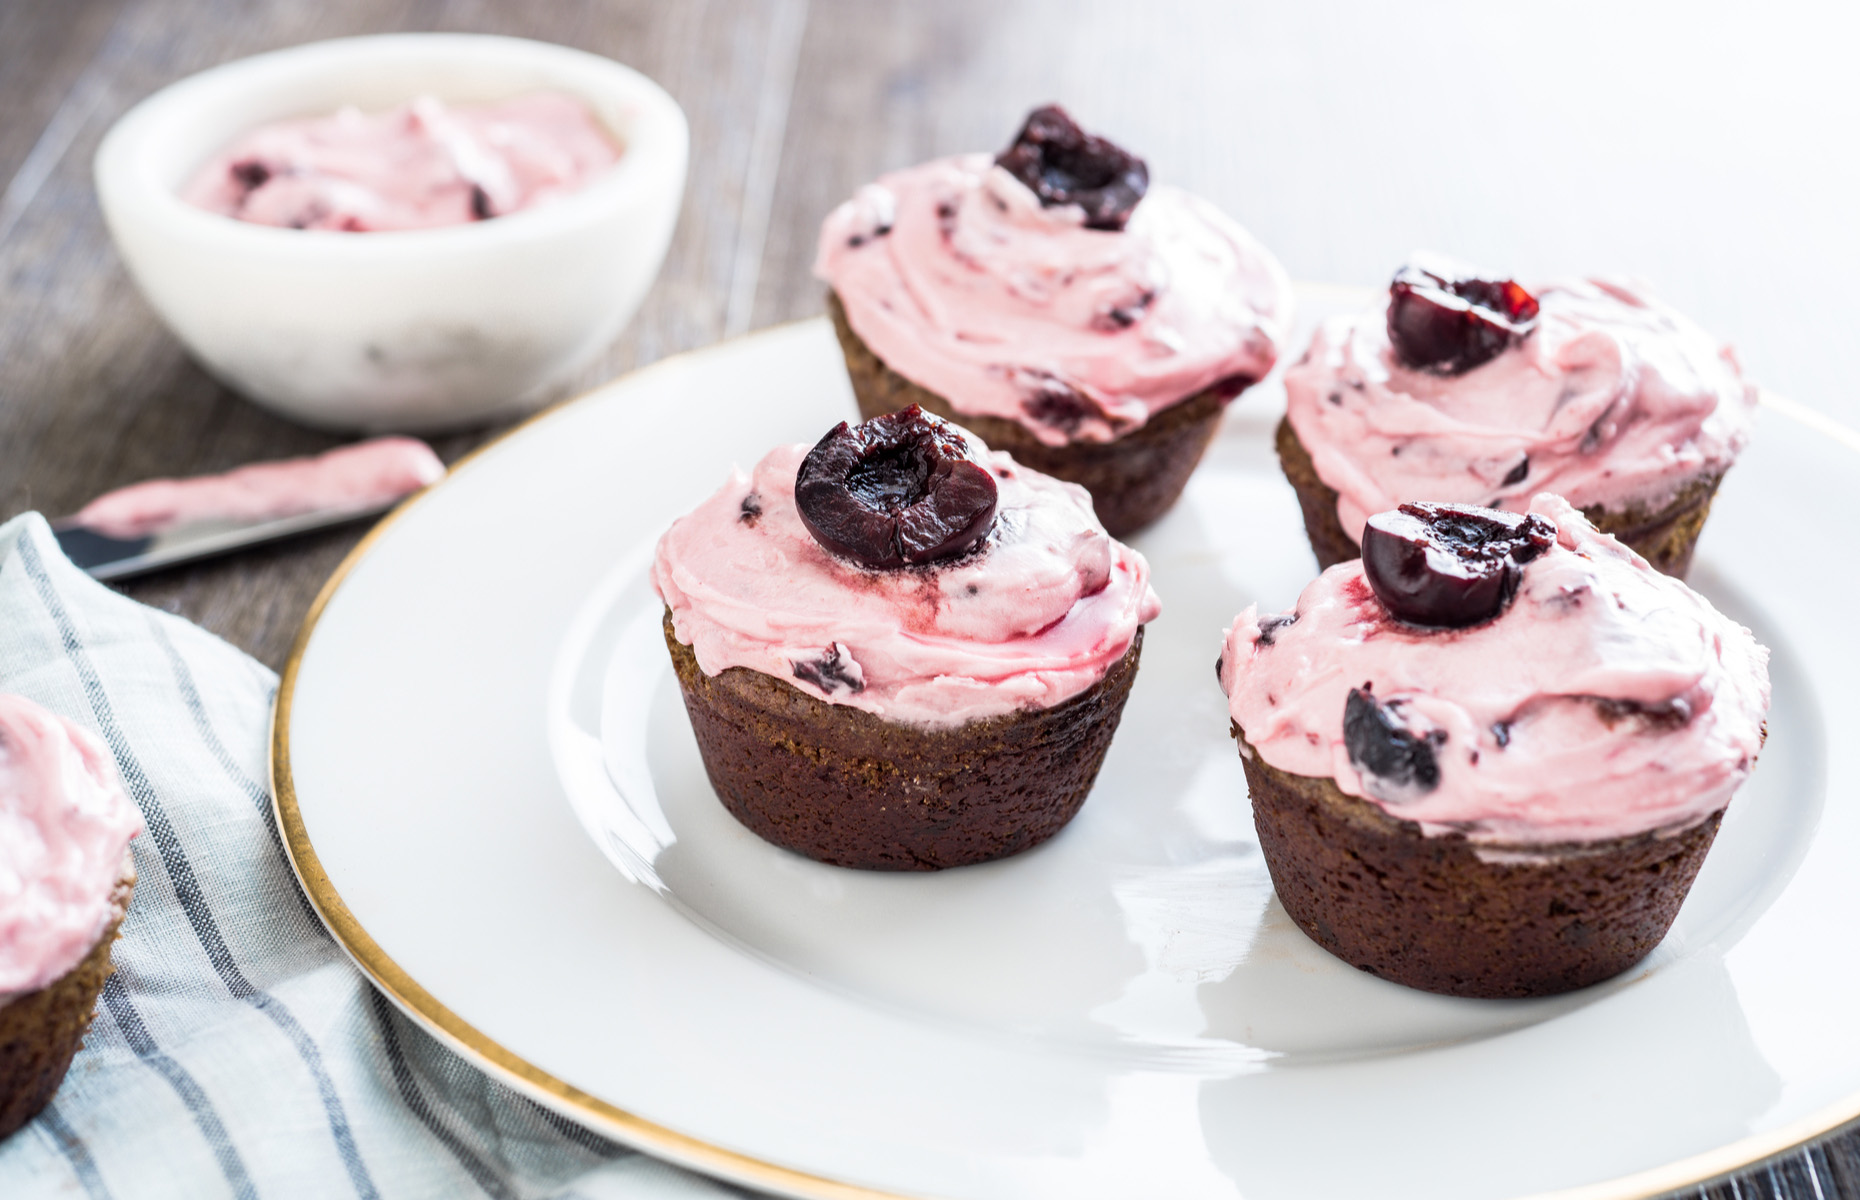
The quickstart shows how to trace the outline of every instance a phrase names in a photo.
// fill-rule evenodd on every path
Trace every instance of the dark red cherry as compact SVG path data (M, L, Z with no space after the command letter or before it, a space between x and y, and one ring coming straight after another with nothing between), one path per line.
M1109 420L1108 414L1096 401L1070 383L1048 372L1022 368L1015 376L1022 389L1022 410L1033 420L1068 434L1074 434L1088 420Z
M852 426L842 421L807 454L798 473L795 494L800 517L818 543L832 553L873 569L890 569L925 564L960 555L983 541L992 525L998 499L995 478L971 457L970 445L955 425L915 406Z
M1511 600L1522 574L1522 567L1555 543L1556 525L1536 514L1519 514L1465 505L1413 503L1370 517L1362 537L1363 570L1372 591L1392 616L1408 624L1436 628L1464 628L1496 617Z
M1434 729L1420 734L1409 728L1403 718L1401 701L1380 702L1366 689L1351 689L1347 699L1343 723L1345 747L1352 765L1364 776L1367 789L1378 799L1396 802L1430 792L1439 785L1439 766L1433 749L1446 740L1443 732Z
M1275 644L1278 633L1283 629L1295 624L1299 618L1295 611L1291 613L1265 616L1258 619L1259 636L1257 640L1259 645L1268 647Z
M812 684L829 694L845 689L851 694L859 694L865 687L863 673L854 662L849 665L849 656L840 644L836 643L829 647L816 659L792 662L791 669L794 676Z
M996 157L995 161L1032 190L1046 207L1075 204L1085 209L1087 228L1116 231L1124 227L1132 211L1146 194L1149 182L1147 163L1106 139L1085 133L1060 106L1051 105L1032 110L1013 144Z
M1528 334L1535 324L1539 308L1536 298L1513 280L1484 278L1467 269L1438 260L1409 264L1397 272L1391 284L1386 328L1396 355L1405 366L1445 375L1459 375L1487 362Z
M229 171L235 181L248 191L254 190L264 185L272 177L272 170L263 162L256 159L248 159L232 164Z

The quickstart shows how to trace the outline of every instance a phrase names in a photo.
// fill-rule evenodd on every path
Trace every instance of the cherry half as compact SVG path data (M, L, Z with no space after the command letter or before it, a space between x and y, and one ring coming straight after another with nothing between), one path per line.
M1535 514L1518 514L1466 505L1411 503L1370 517L1361 539L1364 573L1372 591L1392 616L1406 624L1432 628L1465 628L1496 617L1510 603L1522 575L1522 567L1553 545L1558 531L1552 522Z
M1485 363L1525 337L1534 326L1540 308L1536 299L1514 280L1488 278L1440 260L1429 260L1425 264L1411 263L1398 270L1391 284L1387 321L1388 336L1399 360L1407 367L1445 375L1459 375Z
M1085 133L1060 106L1050 105L1032 110L1013 144L996 157L996 162L1033 191L1045 207L1076 204L1085 210L1087 228L1115 231L1123 229L1132 211L1148 191L1149 179L1146 162L1106 139Z
M799 470L794 494L801 520L818 543L829 552L873 569L896 569L955 557L980 544L991 528L999 497L995 478L973 458L969 442L954 425L915 406L852 426L842 421L807 454Z

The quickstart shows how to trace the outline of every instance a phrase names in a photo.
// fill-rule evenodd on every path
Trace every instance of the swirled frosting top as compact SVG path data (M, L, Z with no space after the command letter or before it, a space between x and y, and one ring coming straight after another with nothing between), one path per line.
M1395 622L1372 593L1358 559L1332 567L1306 588L1291 613L1261 618L1253 607L1241 613L1225 637L1220 672L1233 720L1266 764L1296 775L1333 778L1339 787L1435 834L1461 830L1475 841L1536 844L1603 840L1694 825L1722 809L1750 772L1761 744L1769 697L1767 650L1683 583L1659 573L1556 496L1539 495L1528 508L1557 524L1557 543L1527 564L1511 607L1484 624L1458 630L1421 630ZM1343 720L1353 688L1372 698L1390 722L1428 750L1435 783L1380 778L1353 762Z
M1160 612L1143 556L1106 535L1083 488L1028 470L969 436L975 459L995 475L999 496L994 526L980 549L944 564L876 571L836 558L819 545L801 522L794 498L796 475L810 447L796 444L773 450L746 476L740 470L692 513L677 520L659 541L651 574L656 591L671 611L676 637L691 648L707 675L742 666L776 677L819 699L862 709L888 720L928 728L945 728L1020 710L1050 707L1090 688L1126 653L1139 627Z
M0 695L0 1003L45 987L74 969L87 955L116 914L111 897L125 869L125 848L144 826L139 812L123 793L112 756L93 734L18 696Z
M365 113L351 107L329 115L274 122L243 135L204 165L180 193L188 204L250 223L299 229L372 232L422 229L466 224L530 208L583 186L617 162L621 150L583 102L564 93L536 92L493 104L452 108L427 95L387 112Z
M1285 372L1289 420L1323 482L1337 491L1341 527L1358 540L1367 516L1412 501L1460 502L1520 511L1538 491L1556 492L1580 508L1663 507L1689 480L1727 468L1748 441L1756 395L1731 352L1634 283L1600 279L1547 285L1535 292L1541 308L1535 331L1496 358L1459 376L1405 368L1390 347L1384 309L1323 324L1305 355Z
M1033 192L983 153L941 159L882 176L832 212L821 229L815 273L837 293L852 329L888 367L945 399L959 413L1016 420L1047 445L1110 440L1144 424L1155 412L1217 385L1233 395L1271 370L1291 321L1292 301L1286 274L1267 250L1214 206L1179 189L1152 185L1121 232L1087 228L1078 205L1043 207Z

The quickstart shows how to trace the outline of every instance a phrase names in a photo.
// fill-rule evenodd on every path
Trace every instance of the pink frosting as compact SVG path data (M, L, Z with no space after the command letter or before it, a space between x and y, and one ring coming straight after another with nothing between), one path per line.
M71 971L88 954L116 913L111 900L116 882L125 873L125 848L143 828L142 817L122 791L112 756L93 734L18 696L0 695L0 1003L42 988Z
M983 154L946 158L883 176L830 214L821 231L815 272L837 292L853 330L892 369L946 399L957 412L1017 420L1047 445L1110 440L1145 423L1156 412L1226 380L1235 391L1270 371L1291 320L1291 292L1283 268L1246 231L1210 204L1178 189L1155 185L1137 206L1122 233L1085 228L1078 205L1043 208L1033 192Z
M944 566L888 571L866 570L830 555L807 533L794 504L795 477L809 446L795 445L771 451L746 478L739 469L718 492L673 525L658 544L652 575L655 589L671 610L677 638L693 648L700 667L710 676L740 666L775 676L822 700L859 708L898 723L941 729L1013 711L1049 707L1092 687L1126 653L1140 626L1160 612L1143 556L1106 535L1083 488L1033 472L970 439L977 459L996 476L1000 498L993 529L981 550Z
M1527 565L1513 605L1494 621L1460 631L1421 631L1395 623L1370 591L1359 559L1330 568L1301 594L1288 625L1243 611L1225 636L1221 674L1232 718L1267 764L1296 775L1333 778L1343 792L1368 799L1431 834L1463 829L1473 840L1535 843L1599 840L1691 826L1723 808L1753 767L1769 702L1767 650L1683 583L1660 574L1558 497L1544 494L1528 507L1558 525L1558 544ZM1368 688L1381 703L1394 701L1412 733L1437 735L1438 787L1420 794L1398 794L1352 767L1343 738L1343 714L1351 688Z
M1598 505L1618 511L1638 501L1659 507L1701 472L1727 468L1748 441L1757 396L1729 350L1633 284L1601 279L1544 286L1536 292L1542 309L1537 327L1521 344L1463 375L1450 377L1404 368L1392 354L1383 310L1326 322L1301 360L1285 372L1289 420L1323 481L1339 493L1338 514L1344 529L1357 538L1368 516L1410 501L1464 502L1518 511L1539 491L1557 492L1579 507Z
M332 115L277 122L245 134L206 164L180 194L189 204L251 223L283 227L357 232L406 230L458 225L525 209L581 187L616 162L621 151L583 102L560 93L538 92L491 105L451 109L428 95L388 112L369 114L347 107Z
M444 465L427 444L408 437L384 437L341 447L318 456L249 465L221 475L181 479L156 479L112 491L90 502L73 519L106 536L127 539L141 538L198 521L256 522L313 512L378 508L434 482L445 475Z

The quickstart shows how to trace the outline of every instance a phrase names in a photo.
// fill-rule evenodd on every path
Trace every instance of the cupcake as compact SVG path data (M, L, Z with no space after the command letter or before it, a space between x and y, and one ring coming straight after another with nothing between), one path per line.
M664 633L709 778L726 808L751 831L777 845L831 864L880 870L929 870L985 861L1028 849L1055 834L1081 806L1102 762L1136 673L1143 625L1159 613L1144 558L1105 534L1083 489L1033 472L946 421L913 408L850 427L843 422L816 444L777 448L670 527L657 546L651 578L665 606Z
M93 735L21 698L0 695L0 1138L12 1134L45 1107L59 1086L91 1022L94 1005L111 970L110 951L133 891L135 872L128 844L143 828L141 816L122 791L111 755Z
M1280 265L1247 232L1208 202L1175 188L1150 186L1145 163L1104 139L1086 134L1058 107L1036 109L1006 152L947 157L883 176L833 212L822 225L815 272L830 288L829 305L862 414L869 417L915 405L958 422L1029 467L1087 488L1106 531L1119 538L1148 525L1173 506L1214 433L1225 404L1272 369L1291 318L1290 286Z
M1601 279L1553 284L1529 292L1513 281L1485 277L1444 260L1419 257L1395 276L1386 310L1327 322L1285 377L1288 407L1276 439L1284 471L1298 493L1309 537L1321 568L1356 557L1365 519L1405 501L1451 502L1522 512L1538 492L1555 492L1666 574L1683 577L1721 478L1748 440L1756 397L1731 352L1634 283Z
M1595 527L1563 499L1544 493L1523 514L1453 505L1407 504L1367 522L1363 557L1327 569L1284 615L1241 614L1227 634L1218 668L1249 785L1261 847L1286 913L1324 949L1375 975L1424 990L1471 997L1529 997L1583 988L1629 969L1665 936L1711 844L1727 802L1751 771L1764 736L1769 693L1766 650L1701 597Z

